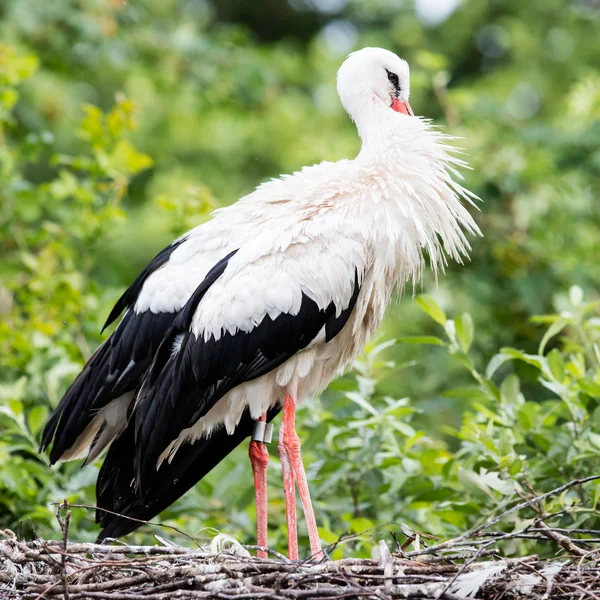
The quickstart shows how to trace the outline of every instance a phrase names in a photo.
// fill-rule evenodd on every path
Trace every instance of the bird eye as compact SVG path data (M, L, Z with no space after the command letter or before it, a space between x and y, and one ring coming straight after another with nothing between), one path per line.
M400 88L399 87L399 80L398 76L394 73L386 69L389 81L393 84L396 89Z

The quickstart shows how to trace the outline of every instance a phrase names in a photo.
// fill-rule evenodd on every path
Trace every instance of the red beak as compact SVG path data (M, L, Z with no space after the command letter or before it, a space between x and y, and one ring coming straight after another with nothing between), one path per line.
M394 111L410 116L414 116L412 109L408 101L402 102L395 98L394 97L391 107Z

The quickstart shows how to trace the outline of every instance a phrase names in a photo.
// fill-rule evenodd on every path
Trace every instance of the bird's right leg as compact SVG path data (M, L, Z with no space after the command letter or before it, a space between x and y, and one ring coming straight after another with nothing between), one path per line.
M269 457L268 451L263 439L259 440L255 440L254 435L249 448L249 454L254 476L256 505L257 533L257 545L261 547L267 547L267 532L268 528L267 515L267 472ZM267 558L267 552L258 549L257 554L259 558ZM266 423L266 412L257 420L262 423ZM262 431L264 434L264 425Z
M298 560L298 554L297 520L296 511L295 480L288 451L286 438L287 434L287 424L284 418L281 424L278 444L278 448L283 475L284 491L286 510L286 516L288 532L288 557L292 560Z
M280 445L283 441L287 459L292 471L292 481L296 481L306 520L312 556L317 559L324 558L309 491L306 475L301 457L300 446L300 440L295 429L295 420L296 402L290 394L286 393L284 398L282 424L280 436ZM295 495L294 497L294 520L295 518ZM295 549L297 558L297 535ZM290 559L292 557L290 548Z

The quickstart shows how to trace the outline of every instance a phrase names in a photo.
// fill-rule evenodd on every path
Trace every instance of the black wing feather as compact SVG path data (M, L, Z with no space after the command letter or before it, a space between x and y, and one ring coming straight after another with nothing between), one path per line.
M68 389L44 428L40 447L40 451L45 450L54 439L49 461L53 464L67 451L72 447L100 409L107 405L110 401L138 387L144 374L150 366L154 354L176 314L172 313L147 314L128 311L116 331L100 346ZM140 335L150 327L153 335ZM132 360L133 364L127 369Z
M139 401L129 407L130 415L127 427L111 446L101 470L97 486L98 508L123 514L122 518L98 510L97 520L104 528L99 538L123 536L140 525L124 517L149 520L187 491L251 433L253 421L246 410L233 435L228 435L224 429L217 430L208 438L182 446L170 461L164 461L157 471L157 458L181 432L207 413L214 404L234 387L271 371L308 345L325 326L326 342L336 336L346 323L355 305L360 288L357 272L353 294L348 306L337 317L334 303L322 310L307 296L303 296L298 315L281 314L275 320L267 316L251 333L223 334L219 340L196 339L190 332L191 321L199 303L210 286L224 271L234 251L216 264L179 313L127 313L113 334L97 351L64 396L43 432L42 450L54 440L51 456L52 463L69 449L99 409L118 396L139 388L145 378ZM110 314L105 327L112 323L125 308L132 308L148 276L168 261L171 254L184 238L160 252L121 297ZM171 352L176 338L181 347L178 353ZM267 416L270 421L280 409L276 406Z
M119 538L133 531L141 525L140 521L148 521L172 504L206 475L245 439L251 435L254 421L246 409L233 435L228 435L224 428L214 432L210 438L202 439L192 445L185 445L176 453L171 462L165 461L153 476L153 480L143 502L139 501L131 486L131 482L134 477L133 468L133 461L123 461L122 456L131 456L134 451L133 442L134 438L133 431L125 432L111 447L100 471L97 487L97 504L100 508L96 513L96 520L103 528L98 539L99 543L108 538ZM275 407L267 413L267 421L271 421L279 411L280 407Z
M204 293L199 289L177 318L162 344L153 363L147 385L143 387L132 419L135 423L135 462L134 467L137 492L141 501L150 490L159 457L172 441L176 439L184 429L190 427L208 412L217 401L236 386L255 379L275 369L311 342L324 326L327 341L339 333L348 319L355 305L359 290L359 280L356 272L352 298L348 306L337 317L334 302L323 310L310 298L303 294L300 310L296 315L282 313L272 320L268 315L249 332L223 333L219 340L197 338L190 331L191 319ZM180 345L178 353L171 352L176 337Z
M50 456L51 463L55 463L68 450L72 447L100 409L123 394L132 391L140 385L143 376L150 366L155 353L176 316L176 313L154 313L147 311L136 314L132 309L148 276L166 263L174 250L186 240L181 239L161 251L144 269L115 305L103 329L114 321L125 308L130 309L112 335L97 350L89 360L82 371L68 389L43 430L40 451L44 450L54 441Z
M149 276L151 274L168 261L173 251L186 241L187 237L183 237L160 251L140 273L129 288L120 297L111 311L102 329L102 332L117 319L120 314L127 308L131 308L135 303L144 283Z

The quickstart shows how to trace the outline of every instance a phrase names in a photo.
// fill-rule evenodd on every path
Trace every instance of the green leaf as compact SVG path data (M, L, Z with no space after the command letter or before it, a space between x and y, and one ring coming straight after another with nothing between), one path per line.
M594 381L588 378L580 378L577 382L581 390L590 396L596 398L600 398L600 385Z
M409 439L405 441L404 447L404 451L407 452L426 435L424 431L418 431Z
M531 433L531 439L536 446L546 452L550 449L551 445L551 441L541 433Z
M446 344L443 340L437 337L433 336L406 336L397 338L398 343L429 345L445 346Z
M504 379L500 388L502 400L508 404L515 405L520 404L520 380L516 375L512 374Z
M380 354L397 343L397 339L391 339L378 344L371 349L368 353L371 358L378 356Z
M520 360L526 363L534 366L541 370L544 363L544 360L542 356L534 355L527 354L519 350L513 348L507 347L501 348L501 354L506 355L512 358Z
M401 489L402 496L418 498L422 495L430 493L434 490L434 485L431 480L419 475L420 476L411 477L405 482Z
M600 448L600 435L592 432L588 432L587 436L590 443L597 448Z
M358 517L351 520L350 524L350 528L354 533L359 534L368 531L374 527L374 523L370 520L366 518Z
M540 343L538 350L538 355L543 355L546 346L549 340L553 337L559 333L568 325L568 321L564 318L560 318L552 323L544 335Z
M547 360L548 366L553 377L557 382L562 384L564 380L565 376L565 370L564 361L561 352L557 349L553 349L547 356Z
M413 414L416 410L415 408L409 405L409 398L403 398L391 402L389 406L384 410L384 414L393 416L404 417L408 415Z
M526 432L530 431L535 427L539 417L540 407L539 403L527 402L519 408L518 417L519 423L522 429Z
M472 318L469 313L464 313L455 320L456 330L456 335L463 352L467 353L473 341L474 329Z
M366 411L370 413L375 416L379 416L379 412L364 398L356 392L346 392L346 397L358 405Z
M415 434L415 429L406 423L400 420L396 420L393 424L394 429L398 431L401 434L408 438L412 438Z
M508 428L501 428L500 431L498 443L497 445L499 454L503 457L505 457L513 452L514 444L514 438Z
M481 508L480 504L470 501L468 502L453 502L451 505L453 509L457 512L467 515L480 516Z
M5 384L0 384L0 400L5 401L16 400L20 401L24 396L28 381L27 376L23 376L15 381Z
M501 366L505 363L509 361L514 359L514 357L503 353L501 353L493 356L488 365L486 369L486 378L490 379Z
M559 319L560 317L556 315L552 314L548 314L544 315L534 315L528 320L533 323L545 324L549 324L553 323Z
M515 459L512 463L509 468L509 474L514 477L521 473L523 469L524 464L523 460L519 459Z
M46 407L38 405L34 407L29 411L28 418L29 429L35 436L44 424L48 415L48 411Z
M129 176L134 175L152 166L153 162L150 156L137 151L129 141L124 139L117 142L112 152L107 157L107 162L103 164L104 168L111 174L123 174Z
M460 398L483 399L487 397L484 391L480 387L476 386L463 386L459 387L451 388L442 392L442 397Z
M441 325L444 326L447 320L446 316L444 312L439 306L436 301L432 296L428 295L422 295L415 299L420 308L434 320Z
M495 499L489 488L482 480L478 473L468 468L459 467L458 472L458 477L461 484L468 492L475 493L482 492L493 500Z
M501 354L506 356L510 358L514 358L522 360L525 358L525 354L521 351L517 349L509 347L503 347L500 351Z

